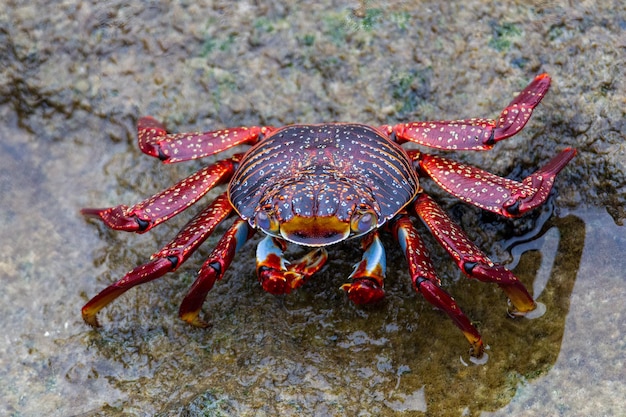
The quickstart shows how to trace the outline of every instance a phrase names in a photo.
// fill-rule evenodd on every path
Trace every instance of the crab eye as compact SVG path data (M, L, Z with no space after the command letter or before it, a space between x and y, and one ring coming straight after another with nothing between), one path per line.
M375 212L371 210L363 210L365 211L360 211L354 214L351 220L351 230L354 234L359 235L365 234L371 230L376 226L377 222L377 217Z
M261 210L256 214L255 221L255 226L267 232L271 232L276 233L279 229L279 224L276 218L272 213L265 210Z

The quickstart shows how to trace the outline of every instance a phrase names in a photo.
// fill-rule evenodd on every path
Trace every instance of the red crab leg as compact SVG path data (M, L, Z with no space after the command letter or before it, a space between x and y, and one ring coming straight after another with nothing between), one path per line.
M522 316L536 308L536 304L524 286L513 273L501 265L493 263L477 246L470 241L460 227L452 221L436 202L426 194L422 193L418 197L413 206L419 216L429 228L436 239L452 257L464 274L471 278L475 278L481 281L497 283L509 298L514 309L508 313L515 316Z
M427 250L423 242L409 218L406 214L402 214L393 224L393 235L401 247L407 260L414 290L420 293L428 302L446 313L463 333L471 346L470 354L476 357L481 357L484 351L484 345L480 334L452 297L440 287L440 281L437 276Z
M327 251L323 248L317 248L308 253L301 258L293 262L286 261L284 257L284 252L286 249L286 241L268 235L257 245L257 276L264 290L274 295L287 294L303 285L311 276L322 268L327 259Z
M341 287L347 294L351 301L358 305L372 303L379 301L384 297L384 290L383 290L386 266L385 251L377 233L373 232L361 241L364 252L361 261L355 267L349 278L352 282L341 285Z
M159 224L178 214L196 202L215 186L229 179L232 175L242 155L238 154L231 159L219 161L202 169L167 189L131 207L124 205L108 208L83 208L80 213L92 217L99 217L109 227L113 229L142 233L147 231Z
M201 268L195 281L181 304L179 311L180 318L190 324L199 327L207 327L208 323L199 318L199 313L208 293L212 288L215 282L221 279L233 260L236 253L251 236L255 233L255 229L251 228L245 220L238 218L222 237Z
M543 167L530 176L519 182L501 177L478 168L441 157L412 151L410 153L414 160L418 160L420 168L426 173L442 188L460 199L483 209L508 217L518 217L544 203L552 188L556 176L575 155L577 150L567 148L553 158Z
M173 240L152 256L149 262L135 268L118 281L103 290L89 301L82 309L82 315L85 322L95 327L98 327L97 314L100 310L132 287L157 279L167 273L175 270L183 264L187 259L198 247L233 210L225 192L217 198L214 202L193 218L185 225Z
M138 141L140 149L146 154L158 158L165 163L171 163L200 158L218 153L242 144L255 144L260 137L271 132L275 128L269 127L242 127L205 132L182 133L168 134L163 125L150 116L139 119L138 124Z
M389 135L394 135L399 143L410 141L434 148L450 150L490 150L496 142L507 138L519 132L525 125L531 116L533 110L541 100L549 88L551 79L547 74L541 74L536 77L501 113L497 120L475 118L462 120L444 121L428 121L400 124L393 126L384 125L380 128Z

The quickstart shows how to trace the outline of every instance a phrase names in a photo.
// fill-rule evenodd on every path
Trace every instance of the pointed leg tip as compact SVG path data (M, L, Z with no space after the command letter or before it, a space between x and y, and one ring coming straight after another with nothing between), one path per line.
M205 321L199 317L199 312L195 311L193 312L188 312L179 314L179 316L182 320L191 325L198 328L208 328L212 326L209 322Z
M154 127L154 128L158 128L162 129L163 127L162 123L158 121L158 120L151 116L142 116L138 121L137 126L138 124L138 129Z
M532 90L544 91L548 89L550 85L551 81L551 77L546 73L542 73L542 74L537 75L534 80L530 83L529 88L530 86Z
M98 321L96 313L88 312L83 309L82 313L82 317L85 323L91 327L93 328L97 328L101 327L101 326Z
M101 214L107 210L108 209L98 208L83 208L79 211L83 216L90 217L94 217L101 218Z
M539 170L540 172L544 172L554 177L576 156L577 152L578 151L574 148L569 147L564 149L558 154L551 159L546 165Z
M475 358L480 359L484 357L484 351L485 349L482 340L478 342L480 343L472 346L469 351L470 356Z
M566 157L568 162L573 158L575 157L578 152L576 148L568 147L567 146L561 153Z
M463 333L470 344L470 350L469 352L471 357L477 358L481 358L484 353L485 347L482 339L478 333L463 331Z

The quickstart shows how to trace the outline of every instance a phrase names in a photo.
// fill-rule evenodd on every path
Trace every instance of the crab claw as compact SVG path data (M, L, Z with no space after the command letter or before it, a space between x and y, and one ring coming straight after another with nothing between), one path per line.
M327 252L324 248L316 248L299 259L290 263L285 260L283 254L287 244L282 240L267 235L259 244L257 248L257 272L258 278L264 290L274 295L287 294L303 285L309 278L323 267L328 257Z
M373 303L381 300L384 296L383 284L386 266L385 252L377 233L373 233L363 240L363 247L366 249L360 262L355 265L355 269L349 277L352 282L344 284L340 287L346 292L351 301L358 305Z
M262 267L258 269L258 278L264 290L274 295L288 294L293 290L301 286L305 282L305 278L303 275L287 271L283 271L269 267Z
M370 304L381 300L384 296L384 291L378 283L372 280L365 278L359 278L350 283L343 284L340 288L345 291L352 302L358 305Z

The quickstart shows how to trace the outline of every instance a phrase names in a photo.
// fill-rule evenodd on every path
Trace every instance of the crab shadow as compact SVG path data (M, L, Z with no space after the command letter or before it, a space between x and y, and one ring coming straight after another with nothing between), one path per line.
M326 295L310 295L330 285L326 282L312 284L295 298L288 297L283 300L285 311L289 312L288 325L295 351L320 345L320 339L325 341L320 355L333 363L352 368L369 369L373 376L365 382L352 380L348 382L353 393L364 390L358 400L362 404L372 401L371 394L383 395L382 410L423 412L436 416L477 415L484 411L495 411L509 404L519 388L548 373L556 362L560 351L572 293L581 260L585 237L585 222L572 214L564 217L552 216L526 236L511 241L507 250L513 254L514 272L533 293L539 304L545 306L545 313L536 318L513 319L507 316L502 293L497 287L463 278L445 285L469 316L475 320L488 346L486 362L478 365L471 362L464 337L442 312L435 310L409 288L403 277L389 277L387 298L381 305L368 307L338 307L326 317L324 311L335 303ZM317 325L312 317L323 317L324 325ZM327 369L328 375L334 375L333 369ZM339 305L342 299L333 300ZM398 269L406 267L398 263Z
M546 222L532 241L515 243L510 248L515 257L516 248L523 250L513 271L533 291L536 301L545 306L545 313L538 318L517 320L505 318L497 322L497 326L489 329L489 338L491 345L498 348L498 354L494 351L486 369L490 374L487 380L491 390L485 392L483 384L479 383L472 388L476 396L486 395L483 403L476 407L469 406L472 416L479 411L495 411L509 403L519 387L548 373L556 362L560 352L573 289L582 258L585 236L585 224L583 220L571 214L564 217L552 217Z

